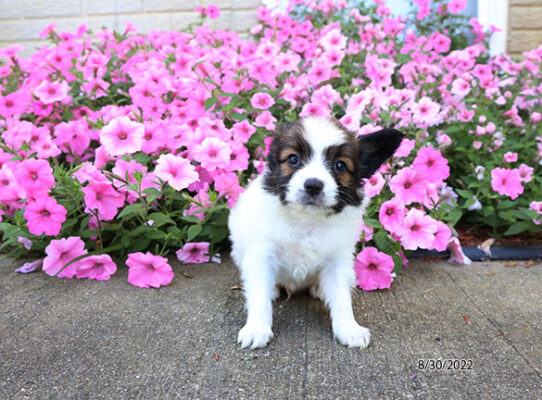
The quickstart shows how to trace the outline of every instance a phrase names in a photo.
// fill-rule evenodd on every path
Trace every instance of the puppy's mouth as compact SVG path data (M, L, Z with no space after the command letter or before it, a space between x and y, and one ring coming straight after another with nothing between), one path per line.
M298 196L298 203L304 206L310 207L321 208L329 208L329 203L328 205L323 195L312 196L306 193L303 193Z

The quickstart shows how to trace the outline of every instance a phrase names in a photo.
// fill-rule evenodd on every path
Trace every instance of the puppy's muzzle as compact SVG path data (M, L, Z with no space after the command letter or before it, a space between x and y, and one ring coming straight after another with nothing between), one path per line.
M312 197L315 198L321 194L323 190L324 184L322 181L316 178L308 178L304 183L304 187L307 194Z

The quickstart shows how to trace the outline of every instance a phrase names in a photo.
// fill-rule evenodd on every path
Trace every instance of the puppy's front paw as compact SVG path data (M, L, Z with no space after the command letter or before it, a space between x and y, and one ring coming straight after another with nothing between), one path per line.
M334 325L333 329L335 338L342 344L349 347L357 347L364 348L369 345L371 335L369 329L363 327L358 324L354 321L348 323L343 323Z
M251 349L253 349L265 346L273 336L270 326L266 326L263 324L251 323L247 322L247 323L239 332L238 337L238 341L241 345L241 348L245 348L250 346Z

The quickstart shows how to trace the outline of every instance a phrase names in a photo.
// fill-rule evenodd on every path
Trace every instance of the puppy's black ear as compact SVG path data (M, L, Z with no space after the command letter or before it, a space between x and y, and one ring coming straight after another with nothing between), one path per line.
M404 135L395 129L385 129L369 134L360 136L358 139L359 147L359 161L361 177L364 178L370 178L375 172L388 158L392 156L400 144Z

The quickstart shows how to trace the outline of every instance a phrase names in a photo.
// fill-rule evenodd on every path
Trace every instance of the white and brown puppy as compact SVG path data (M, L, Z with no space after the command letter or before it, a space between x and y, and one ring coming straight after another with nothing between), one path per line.
M349 346L366 347L370 339L370 331L356 323L351 306L351 289L355 283L353 256L367 202L363 194L362 179L370 177L394 152L401 142L402 134L395 130L387 129L357 138L335 121L315 118L307 118L279 126L271 147L265 172L249 185L230 214L229 225L233 247L232 256L240 270L246 300L247 322L237 335L241 346L255 348L265 346L272 337L272 301L278 297L280 285L290 293L299 289L310 288L312 294L322 299L330 309L333 333L340 343Z

